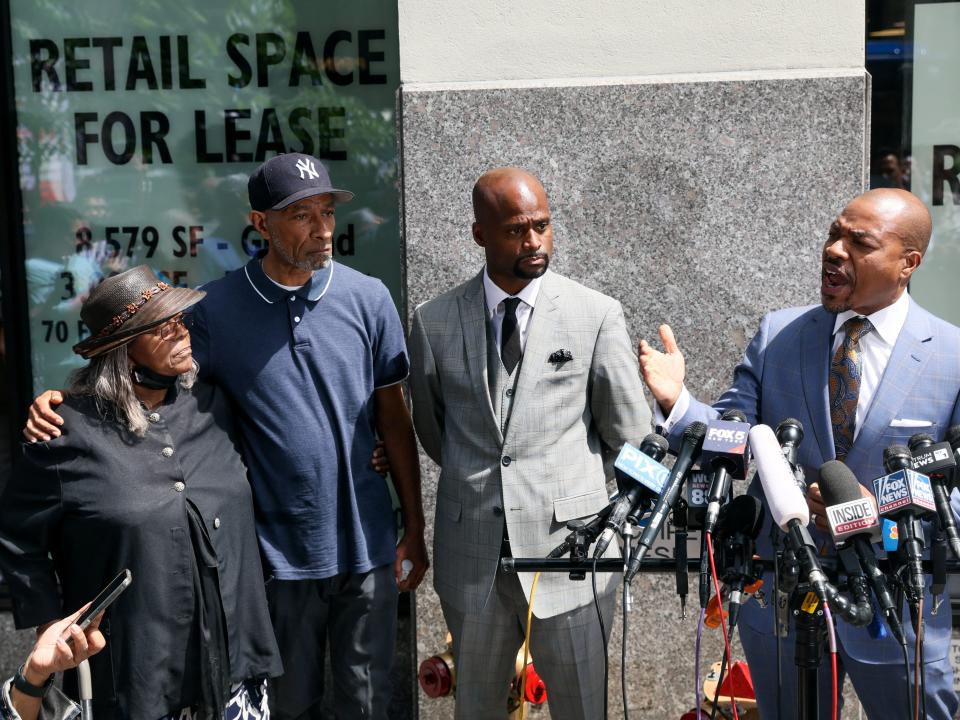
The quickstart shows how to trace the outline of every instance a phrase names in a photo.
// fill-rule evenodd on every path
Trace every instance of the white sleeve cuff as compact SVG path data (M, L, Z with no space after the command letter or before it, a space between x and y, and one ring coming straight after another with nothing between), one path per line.
M658 403L654 402L654 420L656 425L663 428L664 434L669 434L680 419L684 417L689 408L690 402L690 395L688 390L684 384L680 395L674 405L673 409L668 417L664 417L662 410Z

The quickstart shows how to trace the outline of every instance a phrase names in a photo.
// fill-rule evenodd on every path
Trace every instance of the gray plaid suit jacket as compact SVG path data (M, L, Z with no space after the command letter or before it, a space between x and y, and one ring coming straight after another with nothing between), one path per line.
M411 364L410 383L417 434L428 455L440 466L434 541L434 581L440 599L463 612L479 612L490 592L497 569L504 522L516 557L544 557L565 538L567 520L591 515L607 505L606 472L624 442L638 443L650 429L650 414L639 377L637 361L619 302L548 270L543 279L530 324L506 434L501 434L488 390L486 314L481 274L415 309L409 345ZM544 574L538 583L533 610L538 617L550 617L592 602L590 582L571 582L565 574ZM558 349L568 349L573 359L560 364L547 361ZM528 598L533 574L520 574L521 583ZM609 576L600 579L597 587L604 591L617 579Z

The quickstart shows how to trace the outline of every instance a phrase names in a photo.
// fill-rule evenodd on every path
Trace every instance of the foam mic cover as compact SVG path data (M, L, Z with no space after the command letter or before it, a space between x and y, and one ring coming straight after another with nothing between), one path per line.
M862 498L860 490L861 486L854 474L842 461L832 460L827 462L820 468L820 490L826 506L837 505Z
M736 497L721 509L717 524L717 537L727 536L739 532L755 540L759 534L763 521L763 509L761 501L757 498L750 495L741 495Z
M754 425L749 432L750 446L772 520L782 529L786 531L789 522L795 518L804 526L809 523L809 511L803 494L795 483L793 471L783 454L779 443L773 430L768 425Z
M798 420L794 418L787 418L779 423L775 431L775 435L782 446L793 449L795 455L795 448L800 445L804 437L804 432L802 423Z
M913 461L912 454L908 447L900 444L896 444L885 448L883 452L883 463L887 473L892 473L899 470L912 469L913 465Z
M880 538L880 521L873 500L861 493L861 485L849 467L839 460L829 460L820 467L819 488L826 507L827 520L834 540L838 543L850 537L862 534L869 535L870 542L878 542Z
M740 410L736 408L730 408L722 413L721 418L722 420L729 421L746 423L747 419L744 413ZM956 426L959 433L960 431L960 426Z

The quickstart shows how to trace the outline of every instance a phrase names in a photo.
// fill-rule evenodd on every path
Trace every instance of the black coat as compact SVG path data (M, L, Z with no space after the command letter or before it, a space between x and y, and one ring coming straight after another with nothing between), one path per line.
M193 581L194 554L188 523L187 502L195 505L217 556L220 595L226 624L230 680L280 675L281 664L267 609L249 485L234 437L234 426L226 397L213 386L198 382L191 391L176 391L152 414L147 436L139 440L117 422L99 415L90 397L69 397L59 410L64 419L63 436L48 443L24 446L24 457L0 502L0 567L10 586L17 627L37 626L73 611L88 601L124 567L132 571L133 583L107 612L103 625L108 648L91 659L95 712L98 718L117 717L152 720L197 701L195 672L199 648L196 594ZM54 570L62 581L63 603L59 601Z

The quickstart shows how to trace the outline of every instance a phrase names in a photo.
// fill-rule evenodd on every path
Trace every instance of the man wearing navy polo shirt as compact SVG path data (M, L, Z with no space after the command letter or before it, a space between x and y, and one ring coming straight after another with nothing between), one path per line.
M325 643L329 639L333 668L335 705L337 718L385 718L390 695L389 673L394 649L397 591L415 589L427 568L416 443L402 388L409 367L400 318L383 283L331 260L336 204L352 199L352 193L334 188L322 163L305 154L286 154L270 159L251 175L248 186L252 223L269 245L268 253L205 288L207 296L195 312L192 347L203 376L226 388L236 404L255 502L258 533L268 572L267 594L286 673L272 686L271 709L276 718L319 717ZM398 546L390 493L382 477L369 465L378 434L383 439L402 511L405 534ZM407 575L404 560L414 565Z

